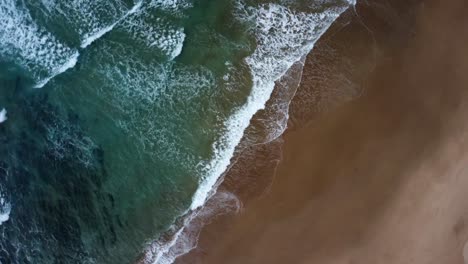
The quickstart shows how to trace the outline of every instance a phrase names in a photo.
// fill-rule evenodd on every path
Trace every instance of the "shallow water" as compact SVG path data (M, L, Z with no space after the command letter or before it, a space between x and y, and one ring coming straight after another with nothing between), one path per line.
M350 5L347 1L269 1L229 0L222 1L158 0L119 0L105 1L77 0L63 1L53 0L27 1L5 0L0 5L0 109L6 108L8 118L0 126L0 263L132 263L150 242L159 238L174 222L176 218L203 205L219 177L226 168L253 115L265 105L277 80L297 61L312 48L314 43L342 11Z

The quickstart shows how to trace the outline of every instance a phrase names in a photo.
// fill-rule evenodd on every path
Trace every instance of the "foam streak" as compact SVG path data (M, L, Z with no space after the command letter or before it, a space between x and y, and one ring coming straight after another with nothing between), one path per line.
M131 15L139 11L142 5L142 1L141 1L134 5L132 9L128 11L125 15L112 24L108 26L103 28L95 33L86 37L85 38L82 42L80 46L81 48L85 48L95 41L96 40L100 38L104 35L110 31L118 24L130 15Z

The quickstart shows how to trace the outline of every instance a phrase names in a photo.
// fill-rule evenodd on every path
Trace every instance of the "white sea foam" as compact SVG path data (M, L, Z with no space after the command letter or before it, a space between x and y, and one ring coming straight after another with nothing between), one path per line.
M83 31L83 39L80 47L85 48L92 43L110 31L119 23L127 17L139 11L142 5L142 1L138 1L135 5L122 16L110 25L102 27L103 22L100 22L97 16L91 16L82 10L81 11L81 6L87 7L84 9L95 9L99 10L103 9L99 2L91 2L73 1L71 5L73 13L78 15L82 23L89 25L83 28L85 29L80 28L79 31ZM62 64L49 69L48 76L38 81L34 87L37 88L41 88L56 76L75 66L79 57L79 53L76 51ZM114 12L119 13L118 11L123 9L123 4L117 2ZM64 11L54 2L54 6L59 12L64 13ZM48 9L52 5L52 1L48 1L43 4L47 4ZM41 51L41 54L48 52L46 51ZM58 45L61 47L64 45L60 44ZM79 26L81 26L80 22Z
M152 0L150 3L151 6L156 7L163 10L168 10L170 11L184 9L191 7L192 5L189 1L185 0Z
M0 225L9 220L10 215L11 211L11 204L7 201L5 196L1 193L0 194Z
M109 25L94 31L95 32L88 33L84 35L82 42L80 46L81 48L85 48L91 44L91 43L100 38L104 35L110 31L119 23L125 19L129 16L139 11L142 5L142 1L139 1L127 12L121 17L113 23Z
M180 54L183 48L184 41L186 36L182 27L177 26L165 19L160 17L154 12L142 12L121 24L131 36L133 40L136 40L151 48L156 48L166 56L168 60L172 60Z
M257 39L257 47L252 55L246 58L246 63L250 66L253 82L252 93L248 96L246 104L236 111L225 123L226 133L221 139L212 146L215 157L206 166L206 174L195 194L190 208L194 210L203 205L209 196L215 191L213 188L220 177L228 167L236 147L242 138L245 130L249 125L252 117L258 110L263 109L275 86L275 82L283 76L292 65L313 48L314 44L346 7L336 10L310 14L294 12L283 6L274 4L261 5L259 8L241 7L239 14L243 14L242 19L255 21L255 25L252 30Z
M275 84L275 88L271 97L264 108L256 113L254 125L249 126L244 133L245 135L241 147L248 146L254 144L265 144L275 140L284 133L287 127L289 116L289 106L302 80L303 67L305 62L306 56L304 55L301 59L292 65L289 69Z
M271 95L277 81L284 75L293 64L301 60L313 47L315 43L334 21L347 7L334 8L320 13L310 14L294 12L284 6L273 4L268 4L255 8L247 7L240 5L239 11L240 19L253 22L252 31L257 39L257 47L252 55L245 59L250 68L253 81L253 88L244 105L238 109L234 113L225 123L225 134L213 146L214 157L204 168L205 175L193 197L188 220L181 229L174 233L174 237L166 244L153 243L145 263L149 262L161 264L171 263L179 256L184 254L193 248L196 244L191 247L183 247L187 238L193 242L193 238L184 236L183 231L203 208L206 202L216 191L221 176L228 167L235 151L236 146L240 143L246 129L255 113L264 107ZM354 0L347 3L354 4Z
M172 53L171 54L170 59L172 60L179 56L182 51L184 39L185 39L185 34L183 34L180 39L180 41L178 41Z
M198 237L203 227L211 221L215 216L232 213L238 213L242 207L241 201L232 193L226 191L222 191L215 194L201 210L196 211L184 218L181 226L173 226L172 229L177 229L169 241L158 241L154 242L150 245L150 249L146 252L145 259L145 263L171 264L178 257L188 252L196 247L198 243Z
M29 72L31 76L40 86L45 84L48 80L66 69L70 67L70 60L77 57L77 51L67 46L61 42L53 35L37 25L27 9L21 2L10 0L0 2L0 41L3 45L0 45L0 55L9 60L18 64Z
M50 76L49 76L35 84L34 88L41 88L45 85L53 78L69 69L73 68L76 64L79 56L79 52L77 52L71 56L68 61L63 64L64 65L60 65L55 69L51 71Z
M0 123L2 123L6 121L7 119L7 111L4 107L0 112Z
M86 34L83 38L82 42L80 46L81 48L85 48L91 44L91 43L100 38L108 32L112 30L115 26L118 23L116 22L108 26L101 29L96 32L93 32L93 34Z
M115 123L137 141L138 149L143 153L161 161L171 164L175 161L180 161L180 166L189 171L193 171L199 159L195 150L189 148L193 145L183 140L201 140L191 131L187 130L185 124L191 118L202 120L202 113L193 113L193 108L200 108L196 104L202 102L201 97L214 87L215 79L210 71L202 67L190 67L177 64L173 62L159 63L152 63L142 62L137 56L133 56L132 51L123 46L120 51L118 47L113 47L110 52L103 50L96 61L100 61L100 55L103 59L112 60L107 63L99 63L94 70L102 77L104 85L100 86L97 90L99 98L103 98L116 112ZM171 113L165 115L155 113ZM175 135L173 131L179 131Z
M185 38L185 35L182 28L178 30L172 31L169 35L163 36L161 36L158 38L152 43L148 46L156 46L167 54L169 58L169 60L172 60L176 58L181 52L183 47L183 43Z
M67 1L57 0L41 0L39 5L38 1L34 1L30 4L42 10L50 19L63 21L65 29L75 35L81 43L80 47L84 48L113 29L117 23L129 15L135 12L141 5L142 0L138 0L130 10L125 0L71 0Z

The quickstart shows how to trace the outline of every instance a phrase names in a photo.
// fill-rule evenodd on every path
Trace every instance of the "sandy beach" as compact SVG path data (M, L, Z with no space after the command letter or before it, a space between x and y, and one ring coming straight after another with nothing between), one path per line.
M357 16L351 11L344 15L352 17L349 23L334 27L308 56L301 85L291 105L290 129L279 140L251 151L251 155L240 160L241 165L250 163L248 170L232 169L221 188L237 193L244 206L239 214L217 218L202 231L198 247L190 253L177 259L177 263L238 263L403 264L407 263L426 264L432 263L463 264L463 248L468 238L467 222L468 218L468 171L466 167L468 160L468 73L468 30L468 5L462 0L445 1L376 1L370 4L361 2L357 7ZM336 57L327 61L326 50L335 52ZM333 78L333 73L340 70L345 79ZM325 78L316 75L324 69L331 75ZM344 53L350 67L337 58Z

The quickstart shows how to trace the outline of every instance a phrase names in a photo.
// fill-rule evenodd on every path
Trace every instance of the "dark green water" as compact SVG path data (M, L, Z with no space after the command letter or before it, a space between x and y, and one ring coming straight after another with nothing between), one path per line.
M297 1L187 0L5 0L0 2L0 110L6 108L8 118L0 127L0 263L133 263L145 248L160 237L180 216L203 205L219 177L226 168L253 114L264 106L272 91L275 83L291 65L305 55L324 31L351 4L344 0ZM151 262L170 263L173 258L160 244L158 248L153 245Z

